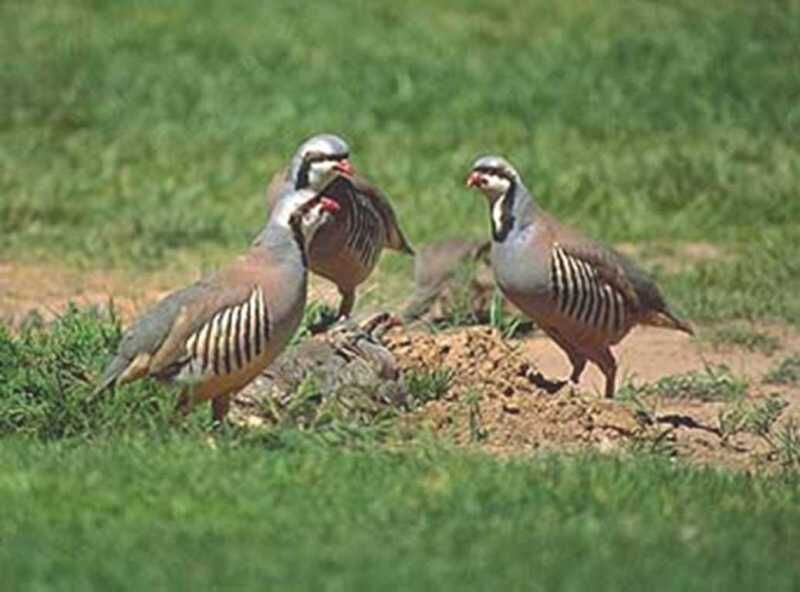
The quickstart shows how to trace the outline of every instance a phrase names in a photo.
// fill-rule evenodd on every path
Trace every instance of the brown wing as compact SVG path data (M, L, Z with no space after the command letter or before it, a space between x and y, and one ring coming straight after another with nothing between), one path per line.
M628 276L616 253L603 249L597 245L587 244L580 245L561 244L557 245L570 257L588 264L594 271L601 282L609 285L622 294L630 310L637 310L641 307L640 296L634 284Z
M539 211L543 226L548 230L545 240L555 252L557 247L566 255L589 266L592 272L601 282L610 286L624 297L627 306L632 310L638 310L642 304L642 297L647 295L647 285L653 285L648 275L627 258L603 244L588 238L573 227L562 223L547 212Z
M576 229L561 223L546 212L540 210L541 224L544 231L540 234L541 248L547 248L551 255L549 264L550 282L560 312L584 326L588 325L614 332L622 331L636 323L641 323L668 327L692 333L690 325L676 316L671 312L653 279L632 260L609 247L586 237Z
M378 188L359 176L354 175L349 178L356 192L369 198L372 204L382 220L385 230L387 247L407 254L413 255L414 251L401 229L395 213L387 196Z
M565 247L564 250L577 260L582 261L591 266L601 280L624 296L628 314L633 316L635 321L650 325L675 329L694 336L694 331L691 324L677 316L670 308L652 277L629 258L610 248L599 245L594 247Z
M265 295L262 288L255 284L241 284L233 286L219 287L206 292L203 296L187 301L179 312L166 339L151 358L148 374L163 378L171 378L188 364L192 364L200 372L213 370L214 374L229 373L248 364L264 350L270 337L270 318Z
M192 363L202 368L227 369L244 365L263 349L269 336L269 317L262 291L256 285L240 284L228 286L219 283L212 277L195 283L166 297L134 322L125 332L116 355L108 365L95 391L96 395L115 384L125 383L146 376L151 376L162 379L171 379Z

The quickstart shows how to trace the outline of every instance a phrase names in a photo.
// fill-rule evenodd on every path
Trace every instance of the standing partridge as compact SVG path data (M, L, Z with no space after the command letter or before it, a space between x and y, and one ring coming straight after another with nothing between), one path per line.
M509 162L499 156L486 156L475 161L467 180L467 185L478 189L485 194L490 206L492 243L491 262L496 282L506 297L540 326L565 352L573 367L570 380L577 384L588 360L597 365L606 378L605 395L613 398L617 365L609 346L616 345L637 324L665 327L693 334L691 326L673 314L653 280L630 259L562 224L538 206L516 170ZM539 375L542 386L553 392L564 385L564 381L547 381Z
M270 209L293 190L309 187L318 191L324 186L326 195L340 204L342 210L337 216L337 224L328 225L316 235L309 248L309 269L334 283L342 297L338 313L339 319L349 317L354 306L356 288L372 273L384 246L413 256L414 252L399 226L395 213L387 197L382 191L354 173L349 160L349 147L343 139L335 135L321 134L312 137L301 144L292 158L288 167L274 175L267 188L267 205Z
M339 208L336 202L308 188L287 194L274 209L266 226L253 246L229 265L186 288L172 293L143 315L124 333L117 353L103 374L95 395L113 386L148 376L183 387L177 408L185 414L196 402L211 400L213 420L222 421L227 413L232 396L251 381L281 353L295 332L302 318L307 296L306 249L316 232L325 225Z

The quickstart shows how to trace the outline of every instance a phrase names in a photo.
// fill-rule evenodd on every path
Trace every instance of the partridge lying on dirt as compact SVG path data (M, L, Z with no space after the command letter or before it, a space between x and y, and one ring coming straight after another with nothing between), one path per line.
M326 195L338 202L341 208L335 224L328 225L316 235L309 248L310 270L335 283L342 298L338 313L339 319L349 317L354 306L356 289L372 272L384 247L413 255L413 251L399 226L396 216L388 199L382 191L354 173L349 160L349 146L339 136L325 134L315 136L302 143L292 158L288 167L275 175L267 186L267 208L272 207L291 191L308 187L318 191L326 185ZM329 184L330 179L338 175L336 182Z
M351 408L355 413L368 415L385 411L387 405L400 406L406 404L406 392L402 382L401 373L393 354L381 343L381 334L395 326L391 315L383 313L357 325L352 319L338 324L329 331L309 337L290 349L236 396L231 408L234 420L265 416L270 421L281 421L280 417L292 416L291 408L303 409L301 416L307 416L312 407L321 410L334 401ZM311 380L316 392L312 398L297 397L298 390L308 386Z
M475 161L466 183L484 193L490 205L492 242L491 259L495 280L507 298L532 319L564 350L574 368L569 380L577 383L588 360L596 364L606 377L605 396L613 398L617 365L609 346L619 343L636 324L665 327L693 334L691 326L671 312L658 288L650 277L628 258L562 224L538 206L517 172L509 162L499 156L486 156ZM543 387L554 392L566 383L546 381L539 375Z
M95 395L110 387L147 376L183 386L178 408L186 413L194 403L211 399L213 419L221 422L227 413L232 395L251 381L282 352L302 320L307 294L306 249L316 232L328 222L339 208L336 202L309 189L303 189L286 195L274 209L264 230L249 251L212 275L168 296L137 320L123 335L118 352L103 374Z

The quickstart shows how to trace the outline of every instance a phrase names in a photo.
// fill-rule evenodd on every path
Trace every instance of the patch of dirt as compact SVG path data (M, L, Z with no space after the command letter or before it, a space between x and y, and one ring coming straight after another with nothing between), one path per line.
M537 368L521 349L502 341L493 329L485 327L474 327L434 335L393 330L385 336L387 346L397 357L400 367L406 371L428 371L445 368L453 370L453 383L445 399L429 403L420 414L422 420L435 431L446 432L459 444L478 443L492 451L508 453L539 449L573 449L590 444L606 448L617 448L625 435L631 435L638 427L634 414L625 408L593 397L575 393L565 396L547 395L534 386L532 377Z
M106 307L112 302L123 323L127 323L139 313L171 292L200 278L203 274L197 270L193 272L168 270L142 275L117 270L83 271L51 265L21 264L9 261L0 261L0 322L12 327L18 327L29 314L36 313L46 321L55 318L72 302L80 306L91 306ZM326 302L333 306L338 306L338 294L334 286L324 280L312 278L309 298Z
M459 444L472 444L500 454L523 454L537 450L574 450L590 448L603 452L639 449L674 454L700 464L719 464L738 469L752 469L769 464L770 445L762 438L746 432L724 438L720 426L720 412L731 409L734 403L664 398L656 394L642 398L645 407L634 401L607 400L602 397L603 376L593 367L588 368L577 388L569 385L556 394L548 394L535 386L531 377L536 370L551 378L566 378L570 369L565 357L546 337L537 336L511 342L503 341L495 330L487 327L475 327L434 334L393 329L384 338L404 371L430 371L449 367L453 372L453 385L444 399L428 403L418 414L420 421L434 431L449 435ZM726 364L735 376L745 378L749 385L747 398L738 405L757 404L772 395L779 395L787 404L774 428L778 429L791 418L800 419L800 386L763 385L763 375L789 352L800 352L800 335L781 327L771 327L768 332L780 337L785 350L770 356L739 349L712 349L707 343L678 333L654 329L637 329L616 349L621 377L628 376L637 384L652 382L667 376L705 370L706 365Z
M17 326L29 315L35 312L46 320L50 320L62 312L72 302L81 306L108 306L113 299L114 306L123 318L128 319L148 304L168 294L170 283L175 279L166 274L153 275L145 280L133 278L121 272L91 271L81 271L49 265L20 264L0 261L0 321L13 327Z

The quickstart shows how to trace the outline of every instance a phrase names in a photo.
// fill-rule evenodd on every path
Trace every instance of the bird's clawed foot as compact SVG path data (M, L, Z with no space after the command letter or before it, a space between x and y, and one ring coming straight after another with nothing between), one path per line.
M567 384L567 380L551 380L546 378L539 372L535 372L529 376L532 383L549 394L555 394Z

